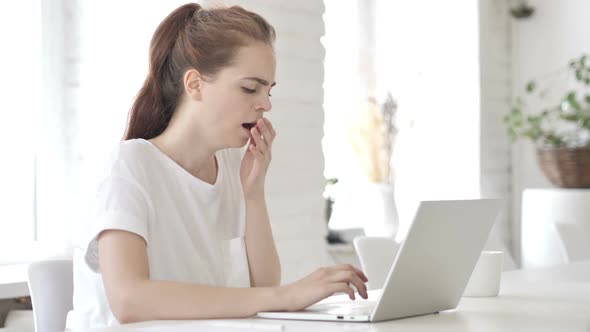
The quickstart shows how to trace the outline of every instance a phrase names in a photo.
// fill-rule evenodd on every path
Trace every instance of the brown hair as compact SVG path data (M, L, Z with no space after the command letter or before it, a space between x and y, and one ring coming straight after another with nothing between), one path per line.
M212 78L221 69L231 64L238 49L252 41L261 41L272 46L275 39L275 30L263 17L239 7L204 9L196 3L190 3L177 8L163 20L157 28L150 43L148 75L129 112L129 120L123 140L138 138L150 139L161 134L169 124L183 91L183 76L187 69L194 68L206 77Z

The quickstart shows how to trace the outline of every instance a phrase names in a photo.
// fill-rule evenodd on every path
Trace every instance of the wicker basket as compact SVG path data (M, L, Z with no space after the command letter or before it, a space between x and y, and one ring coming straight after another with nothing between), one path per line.
M540 167L544 173L554 185L565 188L590 188L590 148L561 148L549 149L541 148L537 150L537 157Z

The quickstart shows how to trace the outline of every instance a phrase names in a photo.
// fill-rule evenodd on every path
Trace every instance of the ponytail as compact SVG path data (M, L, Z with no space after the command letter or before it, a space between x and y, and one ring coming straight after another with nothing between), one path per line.
M170 69L170 58L180 34L197 11L201 9L200 5L194 3L184 5L175 10L162 21L156 30L150 44L150 54L149 73L135 100L130 112L128 124L124 139L127 140L137 138L150 139L159 135L165 130L169 123L178 100L178 85L182 83Z

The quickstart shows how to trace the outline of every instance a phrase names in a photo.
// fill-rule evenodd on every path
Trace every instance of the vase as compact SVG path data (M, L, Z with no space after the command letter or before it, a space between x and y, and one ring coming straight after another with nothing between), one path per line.
M359 196L359 206L363 212L363 217L362 224L366 236L377 237L394 237L398 229L398 215L395 202L394 191L394 185L385 183L368 183L363 189Z
M544 174L555 186L566 188L590 188L590 148L539 148L537 151L537 159L540 167Z

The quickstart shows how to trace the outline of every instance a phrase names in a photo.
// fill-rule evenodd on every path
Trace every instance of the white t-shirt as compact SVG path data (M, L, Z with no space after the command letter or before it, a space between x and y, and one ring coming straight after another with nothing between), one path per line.
M250 287L249 270L244 241L245 227L245 206L239 171L242 153L240 149L227 149L216 152L218 171L216 183L211 185L194 177L148 141L141 139L122 141L113 154L112 160L98 188L91 220L85 222L83 235L76 244L74 250L74 284L73 309L68 315L66 328L73 329L119 325L108 304L99 265L97 234L106 229L124 230L140 235L147 244L150 279L182 282L214 286L237 287Z

